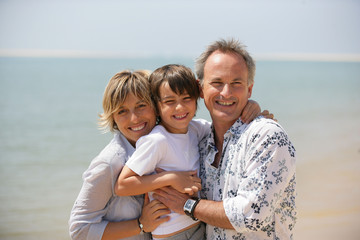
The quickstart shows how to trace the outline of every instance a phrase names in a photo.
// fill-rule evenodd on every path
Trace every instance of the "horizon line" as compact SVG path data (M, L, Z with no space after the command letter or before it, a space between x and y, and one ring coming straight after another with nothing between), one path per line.
M177 57L194 58L194 56L186 55L174 54L139 54L119 53L101 52L89 51L67 50L55 50L33 49L0 49L0 57L13 57L36 58L90 58L107 59L130 58L140 58L163 57ZM257 53L259 54L253 53L253 58L257 61L314 61L337 62L360 62L360 54L350 54L328 53Z

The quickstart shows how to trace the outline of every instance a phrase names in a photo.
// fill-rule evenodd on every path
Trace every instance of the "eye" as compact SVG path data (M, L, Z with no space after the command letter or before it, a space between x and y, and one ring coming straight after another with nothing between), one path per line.
M192 99L190 96L191 95L188 95L184 97L183 100L188 101Z
M140 104L136 107L139 108L144 108L148 106L147 104L143 103Z
M174 100L166 100L162 102L166 104L170 104L174 103Z
M125 115L127 112L127 110L125 109L121 109L118 111L118 115Z
M211 82L211 85L216 86L221 86L223 83L221 81L215 80Z

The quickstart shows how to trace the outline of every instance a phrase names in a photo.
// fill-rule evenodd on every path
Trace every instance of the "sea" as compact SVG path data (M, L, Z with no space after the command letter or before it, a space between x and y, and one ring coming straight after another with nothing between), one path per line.
M102 97L106 84L115 73L125 69L133 70L140 69L153 70L165 64L174 63L183 64L193 69L195 59L187 58L166 57L109 59L53 58L39 58L1 57L0 63L0 239L70 239L68 232L68 221L71 209L81 187L83 174L90 162L112 138L112 133L103 133L97 128L98 114L102 112ZM270 111L287 132L297 151L297 161L299 165L305 164L309 165L337 155L340 163L345 155L356 163L360 163L360 62L271 61L258 60L252 99L257 101L262 108ZM201 99L196 117L211 120ZM359 182L348 182L358 188ZM359 203L360 198L357 194L354 199Z

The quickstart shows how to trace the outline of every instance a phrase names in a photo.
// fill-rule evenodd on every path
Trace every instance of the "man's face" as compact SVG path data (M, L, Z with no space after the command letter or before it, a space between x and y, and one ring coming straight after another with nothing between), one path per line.
M219 51L216 51L210 55L205 64L204 71L204 76L202 90L202 96L204 99L205 104L210 113L212 120L214 124L222 124L227 127L230 128L235 121L240 117L242 111L251 95L253 85L248 86L248 70L245 62L243 58L233 53L223 53Z

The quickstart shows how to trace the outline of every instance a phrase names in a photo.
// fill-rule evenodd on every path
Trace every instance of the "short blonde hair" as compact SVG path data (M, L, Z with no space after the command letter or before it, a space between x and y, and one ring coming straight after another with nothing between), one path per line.
M125 70L115 74L109 81L105 89L103 97L103 113L98 115L100 116L99 123L100 128L105 132L118 130L118 128L113 117L114 113L119 110L120 106L125 102L125 100L130 93L134 94L138 98L143 100L152 107L154 108L151 98L150 93L150 87L149 80L150 71L145 70L141 70L133 71Z

